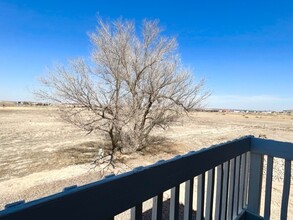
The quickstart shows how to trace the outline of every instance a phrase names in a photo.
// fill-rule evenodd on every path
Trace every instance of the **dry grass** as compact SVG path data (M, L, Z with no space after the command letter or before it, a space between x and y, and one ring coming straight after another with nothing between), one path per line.
M58 117L57 110L51 107L0 107L0 186L1 190L0 209L6 203L21 199L30 200L60 191L63 187L75 184L79 185L96 180L100 177L96 170L90 164L95 158L99 146L106 144L98 133L86 136L84 132L68 124L63 123ZM156 138L151 146L142 152L120 158L123 163L113 171L122 172L138 166L151 164L161 159L168 159L177 154L182 154L191 150L195 150L246 135L253 135L277 140L293 142L293 115L274 114L267 115L259 114L207 113L198 112L182 118L175 123L166 131L155 131ZM274 172L275 179L281 179L282 175L277 168Z

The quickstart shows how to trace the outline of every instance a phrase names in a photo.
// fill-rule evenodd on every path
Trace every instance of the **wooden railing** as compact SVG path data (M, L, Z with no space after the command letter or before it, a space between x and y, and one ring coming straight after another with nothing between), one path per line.
M271 215L271 203L272 181L273 166L274 158L280 158L284 160L284 167L282 171L284 173L283 180L283 185L280 214L279 218L283 220L283 219L287 219L289 196L290 192L291 174L291 162L293 159L293 144L289 143L269 140L255 138L251 138L251 149L250 176L249 189L248 210L252 213L259 215L260 213L261 196L263 175L263 171L266 171L265 181L265 185L264 214L264 219L270 219ZM264 170L263 164L264 156L268 157L267 158L267 166Z
M150 166L137 168L127 173L115 176L110 176L100 181L78 187L73 187L54 195L27 203L10 205L4 210L0 212L0 219L90 219L112 219L121 212L131 209L130 219L142 219L146 213L143 209L143 203L153 197L151 219L193 219L237 219L262 219L260 212L261 193L263 166L263 155L268 155L265 204L264 218L270 218L270 200L272 180L273 157L285 158L285 173L283 195L281 209L281 218L286 220L291 176L291 161L293 157L293 144L249 137L246 137L198 151L179 156L167 161L160 161ZM165 195L167 190L171 191L167 216L163 207L167 199ZM184 195L180 195L180 186L184 188Z

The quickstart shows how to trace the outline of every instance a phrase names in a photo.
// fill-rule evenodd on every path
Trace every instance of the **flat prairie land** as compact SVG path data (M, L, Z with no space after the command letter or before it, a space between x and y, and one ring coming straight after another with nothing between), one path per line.
M96 157L99 147L105 144L102 135L93 133L89 135L75 127L62 121L58 116L58 110L53 107L4 107L0 106L0 210L5 204L20 200L28 201L61 191L64 187L72 185L81 185L100 179L100 174L92 163ZM151 164L161 159L168 159L178 154L183 154L189 151L199 149L247 135L289 142L293 142L293 115L272 113L273 114L241 113L199 112L194 112L187 116L183 116L166 131L156 130L153 134L162 140L143 152L137 153L123 158L124 163L112 170L111 172L120 173L139 166ZM278 206L282 190L283 168L283 160L276 160L274 170L274 177L275 185L272 202L273 206ZM291 186L289 213L293 220L293 191ZM276 216L275 220L279 218L279 214L272 212Z

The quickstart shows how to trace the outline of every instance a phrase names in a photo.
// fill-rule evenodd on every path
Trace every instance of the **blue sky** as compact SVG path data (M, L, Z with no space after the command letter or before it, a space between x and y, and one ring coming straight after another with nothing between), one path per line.
M53 0L33 1L19 1L0 0L0 100L34 100L31 92L38 84L37 78L46 73L46 69L51 67L55 63L65 63L69 59L81 56L88 57L91 51L91 46L87 33L95 31L97 14L103 18L114 19L121 17L135 20L138 25L144 18L160 20L160 25L165 28L164 34L177 36L179 48L183 63L192 69L196 78L206 77L207 82L206 86L214 92L207 102L207 107L271 110L293 109L293 1L237 1L158 1L131 1L127 0L113 1L107 0L86 1L57 1Z

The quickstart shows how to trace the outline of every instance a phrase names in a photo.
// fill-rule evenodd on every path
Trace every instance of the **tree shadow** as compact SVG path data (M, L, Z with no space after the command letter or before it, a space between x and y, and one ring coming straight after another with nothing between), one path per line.
M165 220L169 220L170 218L170 199L163 201L162 210L162 219ZM143 212L142 216L143 220L151 220L152 218L152 209L146 210L148 211ZM184 218L184 204L179 204L179 220L183 220ZM190 219L196 219L196 211L192 210L192 218Z
M150 136L148 140L148 143L146 147L142 150L141 149L141 153L148 155L158 154L163 153L172 154L176 155L180 153L174 146L176 145L176 143L170 139L162 136Z
M94 158L97 157L97 154L99 147L103 143L91 141L87 141L79 144L74 145L70 147L65 147L54 152L54 156L59 158L65 161L70 164L76 164L74 165L89 163L93 162Z

